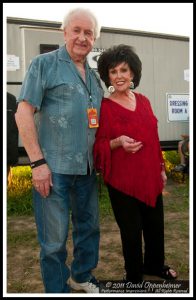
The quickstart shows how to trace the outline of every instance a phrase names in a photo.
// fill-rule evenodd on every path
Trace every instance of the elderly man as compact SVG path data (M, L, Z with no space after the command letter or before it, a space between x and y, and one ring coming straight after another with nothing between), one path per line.
M98 126L98 116L103 92L98 78L93 70L89 68L86 58L99 34L98 24L96 18L90 11L82 9L74 9L64 18L63 27L65 45L54 51L40 55L32 60L23 83L18 101L18 107L15 117L22 141L31 162L32 173L34 209L39 241L41 249L40 258L41 272L46 293L70 293L70 287L89 293L99 293L98 284L92 273L98 262L99 238L98 201L96 175L93 165L92 149L96 130ZM69 226L70 210L73 228L72 232L73 240L73 259L70 268L66 265L67 252L66 248Z

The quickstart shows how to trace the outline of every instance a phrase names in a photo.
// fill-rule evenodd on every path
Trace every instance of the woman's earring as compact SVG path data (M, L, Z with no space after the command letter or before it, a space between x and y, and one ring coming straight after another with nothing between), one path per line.
M130 83L130 89L134 89L134 82L132 80Z
M112 85L108 87L108 92L110 93L114 93L115 90L114 85L113 87Z

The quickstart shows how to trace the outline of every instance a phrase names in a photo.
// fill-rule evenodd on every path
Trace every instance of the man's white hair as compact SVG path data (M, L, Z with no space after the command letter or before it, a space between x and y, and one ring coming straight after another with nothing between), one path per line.
M77 8L68 12L68 14L66 14L63 20L61 28L62 29L64 30L67 26L70 21L70 20L74 14L84 14L91 18L94 22L94 33L95 39L99 38L100 34L100 31L101 27L99 25L98 21L96 17L90 10L82 8Z

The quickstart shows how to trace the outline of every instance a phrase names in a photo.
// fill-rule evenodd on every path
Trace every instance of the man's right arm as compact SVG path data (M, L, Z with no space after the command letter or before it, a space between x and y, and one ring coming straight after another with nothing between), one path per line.
M21 139L24 146L31 162L36 161L44 157L43 156L43 155L38 142L37 132L35 123L34 118L34 116L35 108L30 104L26 101L23 101L18 104L18 108L15 117Z
M39 160L43 158L43 154L39 145L37 132L34 117L35 108L25 100L19 103L17 111L15 115L16 123L18 127L19 133L23 144L30 160L32 162ZM47 197L49 195L52 184L51 172L47 164L44 164L32 169L32 180L34 185L37 190L43 197Z

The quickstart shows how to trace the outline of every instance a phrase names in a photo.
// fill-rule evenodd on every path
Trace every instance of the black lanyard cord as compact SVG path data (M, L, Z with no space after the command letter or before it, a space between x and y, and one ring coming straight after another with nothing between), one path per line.
M89 97L88 103L89 107L93 108L92 98L91 93L91 80L89 72L88 73L88 77L90 85L90 91L89 88L88 89L87 85L82 78L79 72L78 71L78 70L75 64L73 62L75 69L76 67L77 72L76 73L77 76L80 80L86 89L88 93Z

